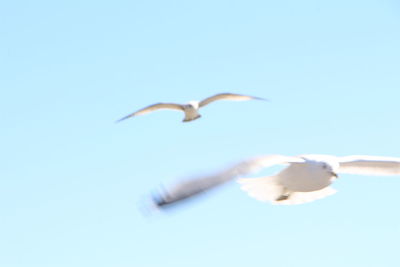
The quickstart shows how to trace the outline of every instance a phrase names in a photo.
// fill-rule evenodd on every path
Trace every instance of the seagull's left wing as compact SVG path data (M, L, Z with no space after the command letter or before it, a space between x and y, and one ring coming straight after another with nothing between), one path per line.
M203 100L199 103L199 107L202 107L207 105L211 103L212 102L219 100L224 100L241 101L257 99L258 100L267 100L262 98L244 95L228 93L220 93L222 94L217 94L213 96L207 98Z
M348 156L344 157L338 157L339 167L340 165L338 172L341 173L357 174L364 175L400 175L400 158L388 157L366 156Z

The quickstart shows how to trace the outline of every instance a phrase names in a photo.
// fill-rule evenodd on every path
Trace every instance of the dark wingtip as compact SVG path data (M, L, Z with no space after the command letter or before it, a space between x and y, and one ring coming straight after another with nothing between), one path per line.
M253 99L258 100L270 102L270 100L265 98L257 97L252 97Z
M115 123L120 123L120 122L129 118L133 116L129 115L127 116L126 116L115 121Z
M151 196L152 201L155 206L160 208L160 207L164 206L169 203L165 200L166 199L162 197L161 194L157 193L153 193Z
M164 185L160 185L158 189L151 192L151 201L154 207L155 206L157 208L161 208L171 203L172 202L168 201L168 194L166 190Z

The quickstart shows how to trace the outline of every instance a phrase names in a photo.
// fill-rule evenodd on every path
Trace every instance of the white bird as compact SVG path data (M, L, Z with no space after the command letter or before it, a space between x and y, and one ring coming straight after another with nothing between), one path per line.
M331 183L337 179L339 174L384 175L400 175L400 158L367 156L353 156L339 157L327 155L306 155L294 156L270 155L256 158L241 162L228 169L211 176L186 181L182 183L178 184L153 198L155 205L159 207L177 202L213 188L219 185L239 177L247 175L275 165L288 165L283 170L272 176L253 178L241 178L237 180L243 190L256 199L262 201L285 205L300 204L313 201L333 194L337 191L331 187Z
M158 103L148 106L126 116L118 120L117 122L127 119L131 117L142 115L158 110L163 109L169 109L174 110L183 111L185 115L183 122L187 122L195 120L202 116L198 113L199 109L215 101L220 100L224 100L241 101L257 99L258 100L267 100L262 98L244 95L228 93L221 93L207 98L201 101L190 101L186 104L166 103Z

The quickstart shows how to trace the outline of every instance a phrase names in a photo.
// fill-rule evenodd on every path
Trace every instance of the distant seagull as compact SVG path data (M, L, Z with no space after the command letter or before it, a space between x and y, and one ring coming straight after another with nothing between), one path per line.
M248 160L237 164L223 171L210 176L185 181L177 184L169 188L158 194L153 196L153 201L156 206L160 207L167 206L209 190L238 177L247 175L275 165L289 165L276 175L256 178L246 178L238 179L238 183L241 184L241 188L251 196L258 200L272 203L285 205L300 204L313 201L336 193L336 190L330 187L331 183L337 179L340 173L367 175L400 175L400 158L365 156L354 156L338 157L326 155L302 155L293 157L278 155L269 155Z
M207 98L201 101L190 101L186 104L164 103L159 103L151 105L139 110L124 117L118 120L117 122L127 119L131 117L142 115L158 110L163 109L170 109L175 110L182 111L186 114L182 122L187 122L195 120L201 117L201 116L198 112L199 109L215 101L220 100L224 100L241 101L257 99L258 100L267 100L262 98L244 95L228 93L221 93Z

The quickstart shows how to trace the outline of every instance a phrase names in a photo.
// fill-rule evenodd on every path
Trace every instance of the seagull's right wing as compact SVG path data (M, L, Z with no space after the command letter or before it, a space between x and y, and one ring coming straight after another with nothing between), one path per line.
M151 112L154 111L162 109L171 109L176 110L183 111L183 106L178 104L172 103L158 103L146 107L128 115L116 121L119 122L134 116L143 115Z
M355 174L368 175L400 175L400 158L388 157L366 156L348 156L344 157L339 157L338 160L340 168L338 172L343 173Z
M216 187L232 180L238 177L259 171L264 168L279 164L287 164L293 162L304 162L304 160L296 157L289 157L278 155L272 155L268 156L264 156L244 161L213 175L183 181L165 189L164 192L160 192L159 194L153 195L153 201L156 206L160 207L172 204L210 190Z

